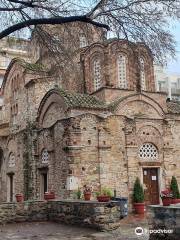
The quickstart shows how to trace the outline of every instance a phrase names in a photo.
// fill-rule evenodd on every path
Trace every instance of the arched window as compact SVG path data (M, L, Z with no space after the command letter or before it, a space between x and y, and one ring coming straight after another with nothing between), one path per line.
M140 147L139 152L139 157L140 159L149 160L157 160L158 158L158 151L156 147L156 146L151 143L145 143Z
M140 61L140 74L141 84L141 88L142 90L146 90L146 86L145 71L145 67L144 60L141 56Z
M127 73L126 75L127 67L127 59L125 55L121 54L118 57L118 83L120 88L127 88Z
M98 90L101 86L101 63L99 58L98 58L94 60L93 65L93 74L94 86L95 90Z
M49 159L49 154L47 149L43 149L42 154L41 152L41 157L42 163L48 163Z
M86 47L88 44L86 36L82 33L81 33L79 37L80 48Z
M15 166L15 157L14 153L11 152L9 155L9 160L8 164L10 168Z

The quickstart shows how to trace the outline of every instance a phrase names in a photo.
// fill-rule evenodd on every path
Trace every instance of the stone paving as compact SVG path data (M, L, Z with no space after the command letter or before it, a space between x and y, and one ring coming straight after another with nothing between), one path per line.
M149 239L148 235L138 236L135 233L135 228L138 227L147 228L147 223L146 218L141 218L131 215L121 221L121 226L119 229L109 232L99 232L93 229L90 229L74 226L65 225L57 223L51 222L26 223L8 224L0 227L0 240L111 240L109 239L118 240L133 240L138 239L143 240L147 240Z

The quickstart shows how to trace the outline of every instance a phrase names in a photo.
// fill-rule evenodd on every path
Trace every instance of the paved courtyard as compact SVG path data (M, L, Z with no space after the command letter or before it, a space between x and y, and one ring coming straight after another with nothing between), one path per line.
M99 232L95 230L74 226L65 225L57 223L51 222L26 223L8 224L0 227L0 240L111 240L109 239L118 240L133 240L137 239L148 240L148 235L138 237L134 231L136 227L141 227L147 229L147 223L145 218L138 218L134 216L129 216L121 221L122 224L120 228L111 232Z

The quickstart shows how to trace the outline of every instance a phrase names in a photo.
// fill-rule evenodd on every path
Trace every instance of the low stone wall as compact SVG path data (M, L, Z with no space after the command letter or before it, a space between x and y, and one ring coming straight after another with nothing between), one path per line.
M69 224L76 224L91 227L98 229L102 229L111 230L116 228L119 227L120 221L120 208L117 202L113 201L109 203L100 203L96 201L70 201L65 201L59 202L53 201L49 202L48 206L49 208L49 218L50 220Z
M167 207L158 205L156 206L148 206L147 210L147 214L150 231L150 237L149 240L159 240L163 239L170 240L179 240L180 238L180 205L172 205ZM150 230L156 230L153 232Z
M31 201L33 202L26 201L28 202L18 203L4 203L0 205L0 224L3 224L12 222L16 222L35 221L44 221L48 220L47 209L48 209L47 204L47 202L41 201Z
M49 220L73 225L74 224L90 227L102 230L111 230L119 227L120 223L120 208L118 202L114 201L107 203L100 203L96 201L81 201L65 200L61 201L57 200L51 201L35 201L19 203L5 203L0 205L0 224L11 223L9 222L41 221L45 221Z

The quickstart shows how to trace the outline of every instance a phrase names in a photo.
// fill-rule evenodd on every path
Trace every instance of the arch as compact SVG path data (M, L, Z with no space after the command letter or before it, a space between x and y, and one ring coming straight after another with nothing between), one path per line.
M144 103L144 107L142 109L143 112L141 114L150 118L156 118L160 119L164 118L164 112L162 108L159 103L158 103L153 99L146 95L142 94L134 94L121 98L114 103L115 114L116 113L120 115L131 116L140 116L140 114L138 111L139 108L141 111L141 107ZM127 114L128 109L132 111L132 114ZM125 110L126 108L126 112Z
M15 59L12 59L7 69L6 68L6 72L2 83L1 89L4 91L5 88L8 80L9 74L15 65L17 64L22 67L23 61L25 61L17 58L13 58Z
M115 53L115 55L117 51L122 51L128 55L128 56L133 54L134 49L135 45L134 43L123 39L114 39L108 43L108 48L110 48L110 51Z
M94 43L89 46L88 47L83 53L83 56L86 56L90 54L90 55L97 51L97 50L101 52L103 52L105 47L103 44L99 43Z
M54 89L46 93L46 94L43 98L39 106L38 113L37 122L38 120L38 125L43 128L47 128L51 126L58 120L65 118L68 107L65 102L62 96L60 96L60 94L58 90Z
M149 136L148 132L151 131L152 134L156 137L162 137L162 135L158 128L157 128L154 126L150 124L145 124L139 128L137 132L138 136L139 135L143 134L146 135L148 134Z
M137 143L139 146L146 142L148 142L154 144L159 150L160 151L162 150L164 143L162 135L163 135L163 130L155 126L151 123L152 124L147 123L147 124L145 123L141 125L137 131Z

